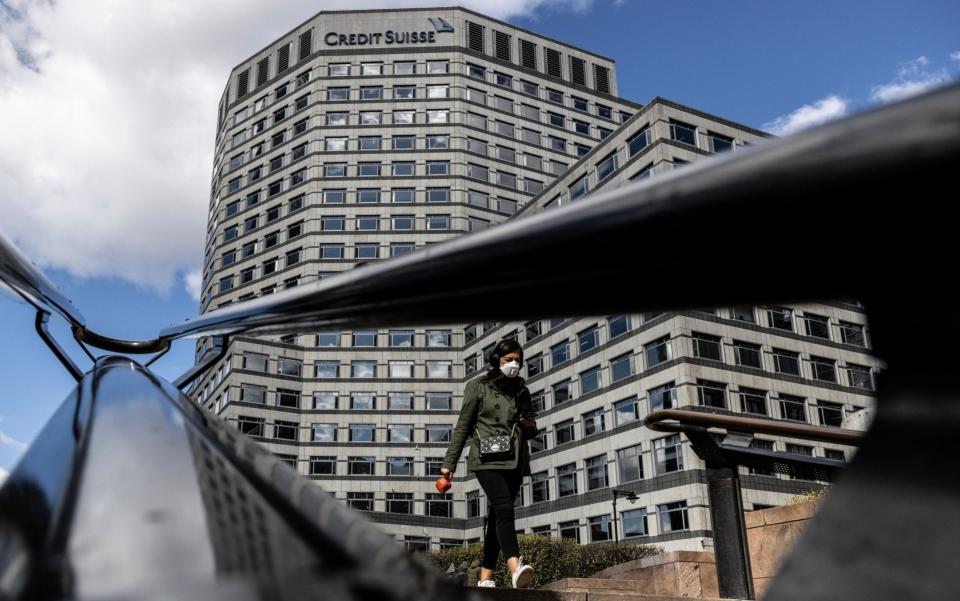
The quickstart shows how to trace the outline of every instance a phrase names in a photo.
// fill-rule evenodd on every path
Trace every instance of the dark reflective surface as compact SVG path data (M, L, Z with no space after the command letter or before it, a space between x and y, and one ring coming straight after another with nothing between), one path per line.
M29 599L77 598L84 599L166 596L174 590L205 597L294 598L307 591L339 590L348 598L422 598L447 596L451 592L391 539L234 430L206 415L175 389L131 360L112 357L99 360L95 369L84 377L78 392L68 397L0 491L0 598Z

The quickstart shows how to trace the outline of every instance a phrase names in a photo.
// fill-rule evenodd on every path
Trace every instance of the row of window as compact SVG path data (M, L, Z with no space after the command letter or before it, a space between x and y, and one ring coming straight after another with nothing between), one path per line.
M274 420L272 438L283 441L299 442L303 431L310 442L329 443L338 441L338 430L343 429L346 433L346 441L356 443L367 443L378 442L408 444L421 442L428 443L449 443L453 425L447 424L427 424L419 426L412 424L393 424L379 427L374 424L350 424L342 428L334 423L314 423L308 428L292 421ZM240 415L238 419L238 427L245 435L269 438L264 418L260 418ZM413 475L412 471L401 473L393 472L388 467L388 475ZM388 458L399 460L409 460L412 467L412 458ZM423 432L422 436L415 436L415 429ZM370 459L371 466L374 458L353 458L360 460ZM373 474L365 471L358 473ZM359 472L348 471L353 474ZM376 435L379 429L380 436Z
M497 70L488 71L485 66L474 63L466 63L466 74L471 78L493 83L497 87L517 91L528 96L544 100L555 105L567 107L586 114L591 114L602 119L616 123L624 123L633 115L627 111L617 110L612 106L596 102L592 102L586 98L574 94L566 95L563 90L546 86L542 87L536 82L521 78L515 78L512 74Z
M376 378L380 370L385 367L387 373L378 377L401 378L415 378L415 362L411 360L390 360L385 363L380 363L376 360L356 359L349 362L348 378ZM423 377L430 378L452 378L452 361L446 360L428 360L423 363ZM341 361L337 359L330 360L318 360L314 362L313 377L318 378L337 378L344 377L341 372ZM308 377L303 371L301 360L282 358L278 361L278 374L283 375L301 377ZM244 355L245 361L249 355Z
M573 117L569 117L562 113L541 108L535 105L522 102L515 104L514 99L494 94L489 94L484 90L473 88L466 88L466 99L470 102L492 108L499 111L517 115L530 121L549 124L554 127L575 132L583 136L592 137L602 140L609 136L614 130L610 128L594 125L587 121Z
M308 406L315 410L331 411L336 410L367 411L383 410L396 411L412 411L421 406L429 411L451 411L453 392L429 391L418 397L412 391L393 391L379 394L369 391L357 392L315 391L308 396L302 395L300 391L278 387L272 394L275 407L298 408ZM240 384L239 401L265 405L268 401L267 387L249 383Z

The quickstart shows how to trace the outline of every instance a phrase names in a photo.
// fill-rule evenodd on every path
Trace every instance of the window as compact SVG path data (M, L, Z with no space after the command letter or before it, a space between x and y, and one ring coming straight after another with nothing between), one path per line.
M813 448L809 446L790 443L785 443L785 450L787 453L804 456L810 457L814 456Z
M435 60L431 61L427 61L427 74L441 74L449 72L449 65L448 61L444 60Z
M412 252L416 249L414 243L391 243L390 247L391 251L391 256L398 256Z
M816 404L819 420L821 425L826 426L838 427L842 426L843 418L843 407L841 404L820 400L818 400Z
M761 353L761 349L760 345L752 344L739 341L733 341L733 347L736 364L742 366L762 369Z
M262 437L264 434L264 426L265 422L264 418L257 418L245 416L238 416L237 423L238 428L241 433L249 436L258 437Z
M601 542L610 540L613 538L611 534L611 519L609 514L589 518L588 523L590 534L590 542Z
M416 89L414 85L399 85L393 87L393 99L414 99L416 95Z
M382 75L382 63L362 63L361 66L361 75Z
M672 351L669 336L665 336L644 345L644 351L646 359L646 365L648 369L672 359Z
M414 229L414 215L393 215L391 218L391 229L396 231L401 230L410 230Z
M829 321L827 317L807 313L802 318L805 325L806 335L824 339L830 339L829 328Z
M800 370L799 353L775 348L771 352L774 364L774 370L778 373L800 376Z
M336 458L332 456L310 456L309 473L312 475L334 475L336 472Z
M381 125L381 111L368 111L366 112L361 112L359 121L360 125Z
M871 371L869 367L847 363L846 369L850 386L861 389L868 390L874 390L873 381Z
M402 493L388 492L386 495L386 510L389 513L404 514L413 514L413 493Z
M731 315L732 319L749 323L756 323L755 313L753 307L742 306L740 307L735 307L731 309Z
M811 361L812 375L813 379L826 382L837 382L836 374L835 361L831 359L821 357L811 356L810 361Z
M343 204L346 200L346 189L325 189L322 193L322 197L324 204Z
M372 424L350 424L349 429L350 436L349 440L352 442L373 442L374 438L375 426Z
M335 360L320 360L315 362L315 377L320 378L335 378L339 377L339 361Z
M527 377L531 378L543 372L544 366L544 358L542 354L537 354L524 361L527 369Z
M642 454L640 445L635 445L617 451L617 459L619 474L619 484L630 482L637 481L643 478Z
M598 433L603 432L605 428L604 410L602 408L598 408L582 415L583 423L584 436L587 436Z
M426 406L428 410L447 411L451 410L452 400L452 394L448 392L426 392Z
M426 515L436 517L452 517L452 510L453 504L452 495L448 495L435 493L425 493L425 503Z
M779 402L781 410L781 415L783 419L794 421L803 422L807 422L806 411L806 407L805 398L781 393L779 396Z
M412 425L388 425L388 442L395 443L409 443L413 442L414 437Z
M740 399L741 412L746 413L765 416L768 415L766 400L766 392L761 390L754 389L741 386L737 394Z
M387 476L413 476L413 457L387 457Z
M415 169L415 162L392 162L391 169L392 175L396 177L405 176L413 176Z
M574 423L572 419L568 419L557 423L554 426L556 445L559 445L574 441Z
M350 408L353 410L374 410L376 407L376 398L374 393L368 392L355 392L351 394L351 399Z
M327 112L326 115L326 124L329 126L338 126L347 125L348 121L348 112Z
M357 190L357 203L379 203L381 192L379 189L363 188Z
M862 347L866 347L865 342L864 325L842 321L841 321L839 323L842 343Z
M639 419L639 409L637 397L635 395L614 403L614 417L615 425L618 426Z
M413 361L402 361L394 360L389 362L389 377L394 378L413 378Z
M623 537L626 538L641 536L646 536L648 533L647 527L646 512L645 508L621 512L621 521L623 533Z
M557 476L558 497L563 497L577 494L576 468L574 463L556 467Z
M590 132L590 127L589 123L577 119L573 119L574 131L582 135L589 136Z
M722 361L721 338L719 337L701 333L693 332L692 337L694 356L711 360Z
M451 344L451 338L452 332L449 330L427 330L426 333L427 347L449 347Z
M374 511L374 493L370 492L347 492L347 506L352 509L360 511Z
M450 161L428 161L426 164L426 175L434 176L447 175L450 173Z
M659 475L683 470L683 457L680 437L678 433L654 440L654 455L655 471Z
M252 353L243 353L242 368L243 369L260 372L267 372L268 368L268 359L267 355Z
M698 380L697 387L699 404L703 406L726 409L726 384L702 380Z
M426 87L427 93L427 98L433 99L438 98L447 98L449 94L449 86L445 85L429 85Z
M426 442L431 443L446 443L450 441L452 429L451 425L446 425L428 424L426 427Z
M548 480L548 476L546 471L532 474L531 479L531 485L532 503L536 503L548 501L550 500Z
M379 229L379 217L375 215L358 215L356 222L356 231L375 231Z
M351 360L351 378L376 378L376 360Z
M314 423L311 427L311 440L315 442L335 442L337 437L337 424L328 424Z
M672 119L671 118L670 123L671 139L682 143L697 146L696 126L676 120Z
M788 308L768 308L767 310L768 322L770 327L776 329L793 332L792 310Z
M324 177L345 177L346 175L347 168L345 163L326 163L324 166Z
M321 217L321 231L343 231L344 229L345 221L343 216L337 216L330 215Z
M427 378L448 378L452 377L451 369L452 365L450 361L427 360L425 363Z
M680 501L676 502L658 505L657 508L660 532L661 534L674 531L687 530L689 527L686 501Z
M570 358L570 345L569 341L563 341L551 347L551 362L552 366L556 366L569 360Z
M580 541L579 523L575 520L571 521L558 523L558 528L560 537L575 540L579 545Z
M377 330L358 330L353 332L352 337L352 346L357 347L373 347L377 346Z
M415 198L414 197L415 192L413 188L396 188L391 190L392 202L397 203L405 203L414 202Z
M450 202L450 188L427 188L426 192L427 202Z
M611 374L611 381L614 382L624 379L633 375L633 369L632 353L628 352L611 360L610 364Z
M834 449L824 448L823 450L825 458L831 460L845 462L846 458L844 451L839 449Z
M278 366L278 373L287 376L300 376L301 370L301 361L294 359L284 357L280 357L277 362Z
M564 380L552 385L552 391L554 406L569 401L572 397L572 386L570 378Z
M447 123L449 122L449 110L426 110L426 121L428 124Z
M599 344L599 331L598 326L594 325L578 334L579 353L582 354L598 346Z
M265 387L251 384L241 384L240 397L240 401L248 403L261 404L261 405L266 403L266 391Z
M597 164L597 181L602 181L615 172L618 167L618 161L617 154L614 152L606 157L606 158Z
M485 79L486 69L482 66L470 63L467 63L467 72L470 77L481 79Z
M581 395L584 395L599 389L602 385L601 376L601 371L600 366L596 366L580 373L580 391Z
M317 391L313 395L313 408L317 410L335 410L337 407L337 392Z
M594 490L607 487L609 485L607 467L607 459L606 454L586 459L587 490Z
M394 75L412 75L416 73L416 63L412 61L405 61L401 62L394 62Z

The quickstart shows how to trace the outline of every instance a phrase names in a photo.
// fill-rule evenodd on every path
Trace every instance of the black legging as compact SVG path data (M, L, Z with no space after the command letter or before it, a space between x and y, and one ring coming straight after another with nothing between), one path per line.
M519 469L507 470L478 470L474 472L486 496L489 510L484 541L482 567L493 570L502 547L505 558L515 557L519 556L519 551L514 520L514 503L522 481L522 475Z

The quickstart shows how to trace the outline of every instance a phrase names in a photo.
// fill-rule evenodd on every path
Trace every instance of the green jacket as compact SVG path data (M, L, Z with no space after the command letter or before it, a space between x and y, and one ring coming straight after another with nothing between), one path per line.
M454 470L464 448L469 441L470 450L467 461L468 471L491 469L513 469L519 466L523 475L530 475L528 439L536 434L536 428L528 429L517 426L513 447L513 456L502 460L481 462L479 452L479 440L483 437L506 434L510 434L519 414L532 411L531 396L521 379L519 391L514 398L496 389L487 379L486 373L466 383L461 410L443 462L443 468Z

